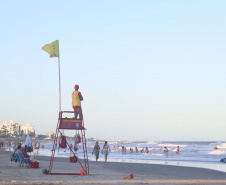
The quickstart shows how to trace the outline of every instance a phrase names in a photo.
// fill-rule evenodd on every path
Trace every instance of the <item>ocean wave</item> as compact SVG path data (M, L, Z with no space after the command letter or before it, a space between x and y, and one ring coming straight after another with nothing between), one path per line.
M225 151L219 150L215 150L210 152L207 154L217 155L221 155L226 153Z
M218 148L225 148L226 150L226 143L224 143L219 146L216 147Z
M157 144L157 143L153 141L150 141L145 144Z
M188 145L184 145L172 144L158 144L158 146L161 146L166 147L164 146L169 147L178 147L176 146L182 147L186 147Z

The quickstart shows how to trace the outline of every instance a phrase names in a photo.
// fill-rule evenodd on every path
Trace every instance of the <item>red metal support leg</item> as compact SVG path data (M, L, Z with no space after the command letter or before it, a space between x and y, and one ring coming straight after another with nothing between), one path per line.
M54 140L52 152L50 162L49 169L48 173L51 174L53 163L54 159L55 151L57 145L57 141L59 136L59 127L61 116L62 113L60 111L59 116L57 126L55 135Z
M85 130L81 130L82 140L83 145L84 159L86 171L86 174L89 174L89 166L88 159L87 148L86 143ZM83 120L83 129L84 127L84 118Z
M60 127L62 119L62 114L65 113L75 113L71 111L61 111L60 113L59 111L59 116L57 126L55 135L54 139L52 152L50 161L49 170L46 174L53 175L80 175L80 173L52 173L53 164L55 152L58 143L57 143L59 135L60 134L62 135L60 128L63 129ZM86 142L85 134L84 121L83 114L82 117L83 118L82 122L80 122L82 125L82 127L78 129L71 127L71 122L66 122L69 127L70 124L70 127L63 128L68 130L68 128L76 130L81 130L82 140L83 149L84 157L84 168L83 166L79 160L77 159L78 162L86 174L89 174L89 167L88 158ZM70 149L72 153L76 156L72 149L70 148L68 143L66 141L66 143ZM64 119L66 119L65 117ZM70 121L70 119L68 120ZM45 171L47 171L46 169Z

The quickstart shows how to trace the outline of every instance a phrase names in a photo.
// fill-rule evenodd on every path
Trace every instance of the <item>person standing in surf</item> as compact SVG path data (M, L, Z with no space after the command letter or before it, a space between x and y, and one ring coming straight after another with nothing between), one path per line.
M165 149L163 153L167 156L165 157L168 157L168 148L166 147L164 147Z
M102 154L104 154L105 158L105 162L107 162L107 158L110 151L110 148L108 144L107 145L107 141L106 140L102 150Z
M92 155L94 153L96 157L96 163L99 157L100 146L99 145L97 141L96 143L93 150Z
M81 101L83 100L83 96L82 96L81 92L78 91L79 87L79 85L75 85L74 87L75 89L72 93L72 106L74 110L74 115L76 120L78 115L79 115L79 119L83 120L81 119L83 119L82 114Z
M180 149L178 145L177 148L176 154L179 154L180 153Z

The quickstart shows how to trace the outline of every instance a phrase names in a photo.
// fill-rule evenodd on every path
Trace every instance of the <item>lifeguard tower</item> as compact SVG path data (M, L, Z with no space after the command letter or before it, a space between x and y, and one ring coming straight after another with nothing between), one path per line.
M85 173L83 174L89 174L89 167L87 150L85 133L84 120L71 118L63 117L64 112L65 113L71 113L74 115L74 111L60 111L55 135L51 157L50 161L49 170L44 169L42 174L51 175L81 175L81 171ZM55 151L57 147L59 139L59 136L61 136L61 142L59 145L63 146L61 147L65 149L67 145L74 157L70 157L70 162L73 163L78 163L74 165L80 165L82 170L78 172L74 173L70 173L58 172L57 173L53 172L53 166ZM81 162L67 142L65 137L61 130L76 130L76 132L81 133L81 141L83 149L84 156L84 160Z
M59 116L55 135L52 152L50 161L49 170L45 169L42 172L47 175L81 175L81 172L73 173L63 173L65 172L60 173L52 172L53 168L54 157L56 148L58 144L59 135L60 137L61 135L61 140L60 147L65 149L67 145L73 154L73 157L70 157L70 162L73 163L77 163L74 165L76 165L80 164L81 168L82 174L89 174L89 168L87 151L85 134L84 119L78 119L63 117L64 112L65 113L71 113L74 115L74 111L61 111L61 94L60 65L59 44L59 40L57 40L53 42L45 45L41 48L45 51L50 54L50 57L58 57L59 80ZM83 148L84 158L83 165L81 162L73 151L71 147L70 148L68 143L67 143L65 135L60 131L62 130L77 130L75 131L81 132L81 141Z

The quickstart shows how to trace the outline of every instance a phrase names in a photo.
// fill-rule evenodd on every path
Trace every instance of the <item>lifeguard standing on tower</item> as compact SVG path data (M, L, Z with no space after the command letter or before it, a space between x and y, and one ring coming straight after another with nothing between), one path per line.
M83 99L81 92L78 91L79 87L79 85L75 85L74 87L75 89L72 93L72 106L74 110L75 119L77 119L78 114L79 115L79 119L83 120L81 119L83 119L82 117L82 113L81 102Z

